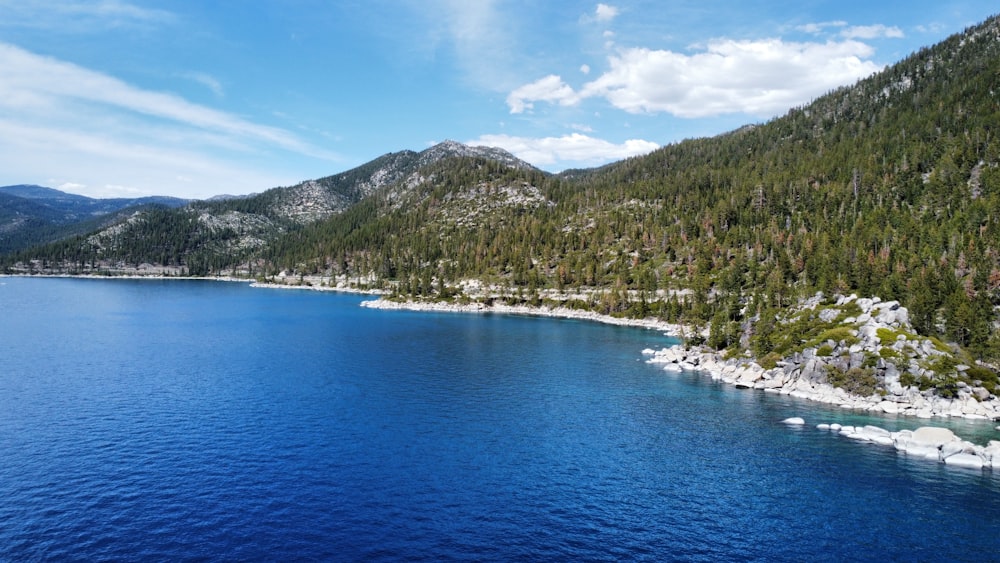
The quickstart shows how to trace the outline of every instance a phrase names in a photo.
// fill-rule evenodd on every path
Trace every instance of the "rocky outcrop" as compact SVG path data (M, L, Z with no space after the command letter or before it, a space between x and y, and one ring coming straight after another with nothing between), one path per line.
M842 297L824 307L821 295L806 302L801 311L821 323L834 324L821 334L831 335L808 344L773 362L773 367L763 367L755 359L744 357L726 359L717 352L701 347L690 349L678 346L657 351L645 350L650 363L663 364L667 371L696 370L740 388L758 389L861 410L921 417L961 417L973 419L1000 419L1000 400L979 381L964 376L973 368L958 361L952 350L938 341L916 335L910 325L908 310L895 301L883 302L877 298ZM949 396L942 395L931 383L949 381Z
M862 396L852 395L843 389L810 377L818 368L808 360L803 363L788 362L771 369L765 369L755 362L744 359L724 359L717 353L703 349L688 350L680 346L657 350L647 349L642 352L650 357L648 363L662 364L667 371L700 371L714 379L746 389L756 389L864 411L912 416L921 418L948 417L1000 420L1000 402L995 397L982 401L971 395L952 399L923 393L915 387L906 387L897 395L878 395Z
M987 469L1000 470L1000 441L991 441L984 447L959 438L949 429L937 427L921 427L914 430L901 430L895 433L876 426L842 426L838 424L820 424L816 427L822 431L828 431L855 440L893 447L898 451L910 457L932 460L952 466L976 469Z

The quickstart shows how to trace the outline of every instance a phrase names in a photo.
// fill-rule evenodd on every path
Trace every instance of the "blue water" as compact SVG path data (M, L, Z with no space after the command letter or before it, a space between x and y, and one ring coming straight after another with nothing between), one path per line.
M0 278L0 560L604 560L994 560L1000 557L1000 476L909 459L889 448L860 444L813 429L816 421L876 422L888 427L918 426L922 421L867 418L784 397L733 389L694 374L671 375L643 362L639 351L668 344L658 333L565 320L374 311L358 307L361 297L301 291L266 290L219 282ZM953 428L980 441L998 437L991 424L960 423ZM798 414L811 424L790 429L778 421Z

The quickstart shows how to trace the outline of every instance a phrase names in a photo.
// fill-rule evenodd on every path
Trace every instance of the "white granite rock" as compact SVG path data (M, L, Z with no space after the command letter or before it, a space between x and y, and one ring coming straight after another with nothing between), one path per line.
M946 443L958 440L958 437L949 429L938 427L926 427L921 427L914 431L911 437L911 442L917 446L931 446L937 448Z
M982 469L984 465L983 459L977 455L966 453L960 453L948 457L944 459L944 463L947 465L977 469Z

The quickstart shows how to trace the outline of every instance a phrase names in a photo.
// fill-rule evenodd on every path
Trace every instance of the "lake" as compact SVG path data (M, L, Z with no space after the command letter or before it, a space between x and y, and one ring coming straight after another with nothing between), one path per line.
M694 373L671 374L644 362L640 351L672 343L658 332L561 319L372 310L358 306L367 297L307 291L254 289L241 282L0 278L0 560L665 560L712 561L989 560L1000 554L1000 475L908 458L890 448L855 442L814 429L816 422L873 423L892 429L942 424L979 443L1000 438L992 423L871 417L790 398L733 388ZM806 418L806 427L790 428L779 421L792 415Z

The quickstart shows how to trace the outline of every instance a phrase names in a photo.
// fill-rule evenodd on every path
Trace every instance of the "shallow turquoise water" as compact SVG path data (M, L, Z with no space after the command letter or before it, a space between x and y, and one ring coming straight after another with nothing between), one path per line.
M888 428L917 427L926 421L866 417L789 398L733 389L694 374L671 375L643 362L640 350L669 343L656 332L553 319L376 311L359 307L360 297L300 291L267 291L221 282L0 278L0 452L0 560L77 559L291 559L348 560L449 559L920 560L990 560L1000 553L1000 476L909 459L887 448L853 442L813 429L815 422L877 423ZM991 424L956 422L956 432L983 442L997 435ZM788 429L779 420L802 415L810 425Z

